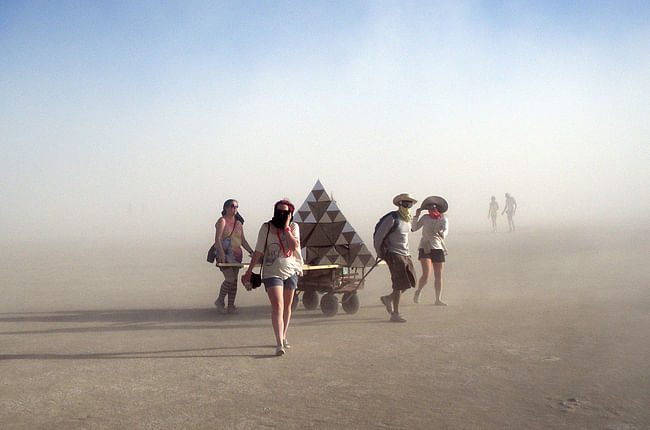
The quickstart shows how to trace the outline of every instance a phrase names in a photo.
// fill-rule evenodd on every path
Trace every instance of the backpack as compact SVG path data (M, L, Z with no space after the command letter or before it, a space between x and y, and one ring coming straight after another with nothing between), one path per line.
M392 217L393 221L393 225L390 229L382 239L382 244L381 246L382 254L384 249L384 242L387 237L396 229L398 225L397 221L398 215L398 211L391 211L380 218L374 228L373 235L373 243L375 243L377 238L377 231L379 227L388 217ZM383 255L378 255L379 258L383 258Z

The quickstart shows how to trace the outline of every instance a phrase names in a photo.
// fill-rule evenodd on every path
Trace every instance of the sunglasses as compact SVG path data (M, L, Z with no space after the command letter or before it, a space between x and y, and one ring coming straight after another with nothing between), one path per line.
M400 205L406 208L411 208L413 205L414 204L410 201L402 201L401 200Z
M229 207L232 208L238 208L238 205L231 204Z

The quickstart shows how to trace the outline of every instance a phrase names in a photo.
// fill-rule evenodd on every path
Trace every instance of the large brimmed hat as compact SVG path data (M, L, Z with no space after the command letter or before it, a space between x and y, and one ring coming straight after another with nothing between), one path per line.
M446 200L439 196L428 196L422 203L420 208L427 210L433 210L434 206L440 213L446 212L448 208L448 204Z
M408 193L403 193L394 197L393 202L394 205L398 206L400 201L409 201L413 203L414 205L418 201L414 198Z

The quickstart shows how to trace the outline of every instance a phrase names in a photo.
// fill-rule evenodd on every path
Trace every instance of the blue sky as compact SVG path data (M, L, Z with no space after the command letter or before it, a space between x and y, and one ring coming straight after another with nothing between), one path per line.
M300 205L318 177L335 196L348 217L370 231L375 219L388 209L393 195L407 190L421 198L436 193L450 200L450 218L457 228L483 228L490 195L514 194L519 200L521 223L548 222L547 209L549 198L562 208L562 219L572 223L589 219L603 194L627 217L645 220L650 212L644 197L650 189L647 167L650 138L648 119L650 8L649 2L471 2L1 2L0 7L0 128L3 156L1 162L2 238L20 240L57 231L70 236L106 235L103 228L136 234L146 226L158 233L197 237L210 229L221 201L234 195L255 224L266 218L272 202L287 195Z

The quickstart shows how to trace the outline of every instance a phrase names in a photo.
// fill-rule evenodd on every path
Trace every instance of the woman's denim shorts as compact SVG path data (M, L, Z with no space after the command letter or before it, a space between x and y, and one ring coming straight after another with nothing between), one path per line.
M298 274L295 274L284 280L279 277L275 277L265 278L262 280L266 290L270 287L278 286L282 286L286 290L297 290Z

